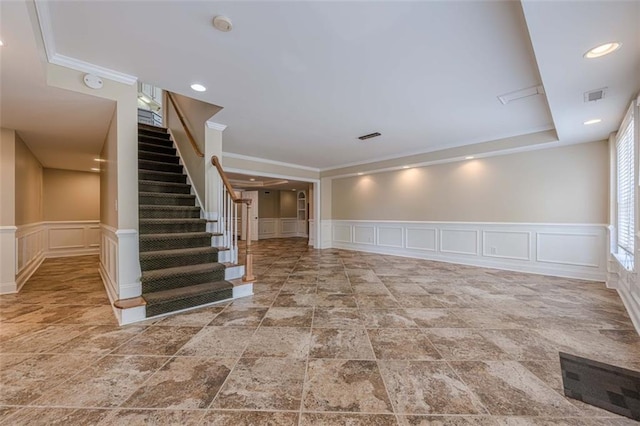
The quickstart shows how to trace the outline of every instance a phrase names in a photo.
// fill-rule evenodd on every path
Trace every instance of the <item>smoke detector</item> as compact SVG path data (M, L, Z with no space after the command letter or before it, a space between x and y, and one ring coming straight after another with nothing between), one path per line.
M232 30L232 24L231 20L227 17L222 15L218 15L220 16L216 16L213 20L213 24L215 28L223 32L228 32Z
M101 89L103 86L103 82L101 78L93 74L86 74L83 78L84 84L88 87L94 89Z

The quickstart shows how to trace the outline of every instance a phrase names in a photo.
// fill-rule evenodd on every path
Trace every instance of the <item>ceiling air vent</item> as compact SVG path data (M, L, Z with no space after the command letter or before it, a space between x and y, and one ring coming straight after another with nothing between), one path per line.
M545 95L544 89L542 85L538 85L508 93L498 96L499 101L504 105L508 104L510 102L521 99L537 95Z
M606 88L607 90L606 86L605 88L598 89L590 91L584 93L584 102L592 102L600 100L606 97Z
M358 137L358 139L363 140L365 140L376 137L381 136L381 133L377 132L373 132L375 133L372 133Z

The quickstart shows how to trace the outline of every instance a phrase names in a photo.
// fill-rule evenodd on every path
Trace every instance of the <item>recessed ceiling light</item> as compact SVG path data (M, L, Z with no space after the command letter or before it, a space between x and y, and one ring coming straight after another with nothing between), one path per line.
M406 165L401 168L405 169L409 169L411 167L407 165Z
M94 161L99 162L106 162L106 160L101 158L94 158Z
M249 180L253 182L254 180L255 182L255 178L250 178Z
M617 42L609 42L595 47L587 51L583 56L588 59L597 58L611 53L617 50L621 47L621 43Z
M599 119L590 119L592 120L588 120L583 123L584 125L588 125L600 123L603 120Z
M91 168L92 171L100 171L100 169L98 168Z
M218 15L220 16L216 16L213 20L213 23L214 27L220 31L224 32L228 32L232 30L233 26L231 20L227 17L222 15Z
M203 92L207 90L206 87L198 83L195 83L190 86L194 91Z
M0 42L0 46L4 46L4 43L1 39Z
M359 172L361 173L357 173L358 176L361 176L365 173Z
M296 189L292 189L292 191L296 191Z
M466 160L470 160L476 158L473 156L466 156L465 158Z

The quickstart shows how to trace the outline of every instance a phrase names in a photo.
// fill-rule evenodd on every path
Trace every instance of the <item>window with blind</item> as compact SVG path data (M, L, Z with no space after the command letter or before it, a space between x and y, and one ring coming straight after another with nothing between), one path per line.
M635 206L634 197L635 184L634 161L635 157L634 142L634 128L633 105L627 113L619 130L616 136L617 190L617 236L618 256L622 258L623 264L629 269L633 268L634 240L634 210Z

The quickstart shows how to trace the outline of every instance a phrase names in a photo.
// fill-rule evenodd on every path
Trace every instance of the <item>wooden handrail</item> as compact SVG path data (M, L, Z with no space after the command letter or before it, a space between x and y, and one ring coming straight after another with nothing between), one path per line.
M172 92L166 91L167 96L177 114L181 124L184 129L187 136L195 152L198 157L204 157L204 155L198 146L188 126L184 115L181 110L178 106L173 96Z
M223 170L218 157L214 155L211 158L212 165L216 168L231 199L236 204L246 204L246 228L245 239L246 243L245 248L245 273L242 278L243 281L248 282L253 282L257 278L253 275L252 260L251 237L251 207L252 199L245 199L237 197L229 180Z
M234 203L238 204L243 203L249 205L251 204L252 199L242 199L236 196L235 192L231 184L223 170L218 157L214 155L211 158L211 162L216 168L224 184Z

